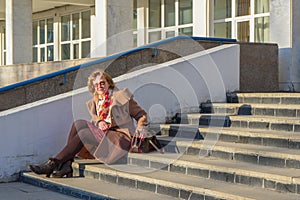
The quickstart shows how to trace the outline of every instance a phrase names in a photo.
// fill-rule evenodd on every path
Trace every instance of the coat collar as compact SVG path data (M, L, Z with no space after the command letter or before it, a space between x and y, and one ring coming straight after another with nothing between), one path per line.
M114 91L113 96L113 101L112 106L117 105L123 105L127 103L130 99L132 97L132 93L127 89L129 88L124 88L126 89L118 90L118 89Z

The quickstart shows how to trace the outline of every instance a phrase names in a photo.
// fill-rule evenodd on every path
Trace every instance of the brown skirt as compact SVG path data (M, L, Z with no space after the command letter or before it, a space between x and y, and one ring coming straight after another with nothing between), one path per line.
M124 133L115 130L111 130L109 129L106 133L104 132L100 129L92 124L93 123L88 122L88 125L91 131L96 139L99 143L98 147L94 148L89 147L85 145L85 149L91 152L90 157L94 157L94 158L98 159L106 164L112 164L117 161L121 158L128 154L128 152L130 148L130 138Z

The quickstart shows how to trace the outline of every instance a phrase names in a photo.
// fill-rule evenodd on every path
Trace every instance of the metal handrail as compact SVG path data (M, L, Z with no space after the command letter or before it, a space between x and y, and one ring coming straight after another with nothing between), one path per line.
M112 55L93 61L74 66L66 69L61 70L44 75L34 78L23 81L0 88L0 92L2 92L26 85L30 84L47 79L57 76L62 75L66 76L67 73L78 70L81 68L89 67L90 66L111 60L115 59L116 58L134 53L140 51L150 48L156 47L158 45L170 42L175 40L184 39L202 40L205 41L215 41L220 42L220 46L221 45L225 42L237 42L237 40L235 39L220 38L200 37L179 36L175 36L177 37L170 38L156 42L139 47L123 52Z

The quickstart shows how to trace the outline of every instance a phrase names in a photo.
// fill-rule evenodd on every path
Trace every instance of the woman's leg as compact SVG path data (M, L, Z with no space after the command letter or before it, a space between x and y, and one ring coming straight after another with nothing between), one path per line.
M59 152L55 158L55 159L59 160L60 163L63 163L74 158L78 152L82 149L85 143L86 144L98 145L98 142L89 128L87 124L87 121L83 120L78 120L73 123L73 124L69 134L68 140L66 146Z
M29 165L30 169L34 172L38 174L46 174L48 178L52 172L53 172L54 168L66 162L67 161L72 160L75 156L81 149L84 145L85 143L89 143L94 145L98 145L98 143L93 134L90 130L87 124L87 121L83 120L78 120L73 123L73 124L69 134L68 140L66 146L61 150L63 151L59 152L55 158L51 158L46 162L40 165Z

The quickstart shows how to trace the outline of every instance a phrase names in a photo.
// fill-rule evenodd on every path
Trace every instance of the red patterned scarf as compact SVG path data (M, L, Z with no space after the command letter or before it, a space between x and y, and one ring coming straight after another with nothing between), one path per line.
M96 105L97 113L101 120L107 121L109 120L108 117L110 113L110 107L112 103L112 90L110 90L105 93L104 97L100 98L99 96L99 99Z

